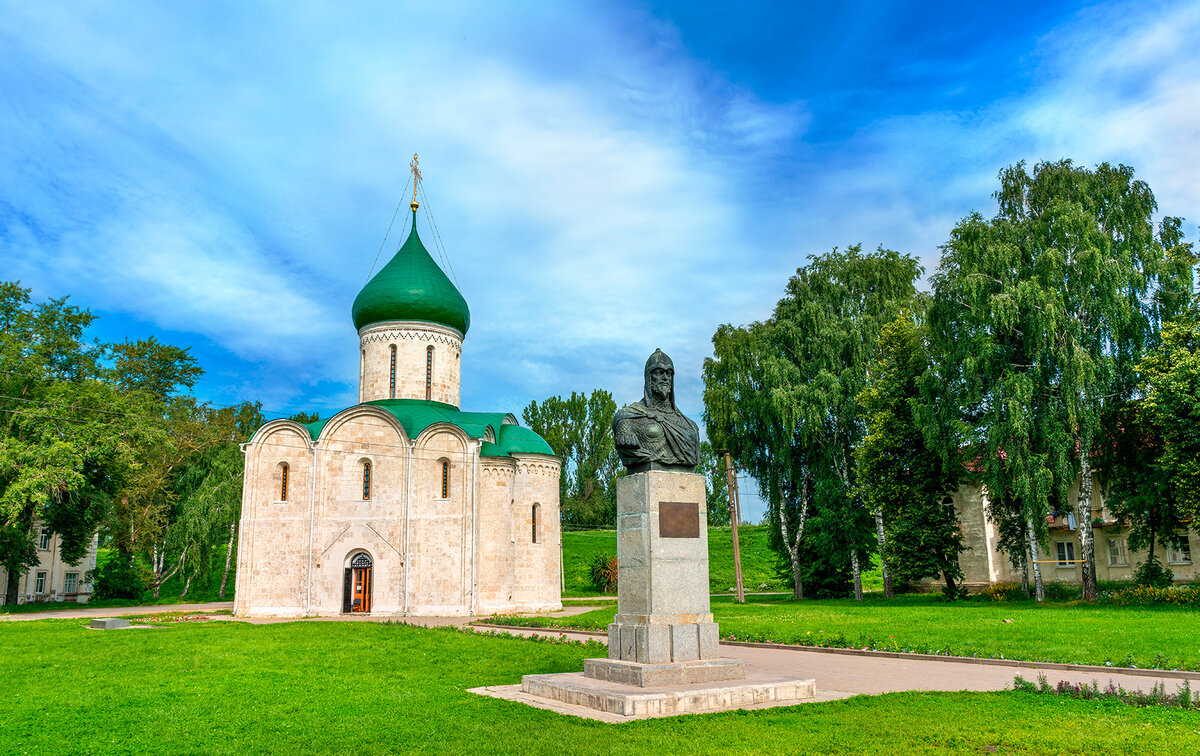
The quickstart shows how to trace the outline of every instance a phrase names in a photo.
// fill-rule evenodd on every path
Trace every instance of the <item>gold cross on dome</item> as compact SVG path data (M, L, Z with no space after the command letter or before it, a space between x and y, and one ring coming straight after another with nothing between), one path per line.
M418 165L418 155L414 153L414 157L410 164L414 175L413 178L413 203L416 203L417 197L417 185L422 177Z

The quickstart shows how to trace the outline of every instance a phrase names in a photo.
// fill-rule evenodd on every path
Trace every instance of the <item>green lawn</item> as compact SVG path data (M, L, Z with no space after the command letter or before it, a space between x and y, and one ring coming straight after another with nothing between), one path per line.
M591 582L589 567L594 555L616 556L616 530L608 531L563 532L563 567L565 587L563 596L599 596ZM744 587L747 592L791 590L789 584L775 575L776 556L767 545L768 529L763 526L739 526L739 535ZM710 590L715 593L726 593L735 585L732 541L730 528L708 528L710 571Z
M896 694L769 710L693 716L608 725L469 694L467 687L518 682L522 674L580 670L583 659L601 649L370 623L309 622L263 625L217 622L123 631L88 631L80 621L50 620L0 624L0 676L7 688L0 700L0 753L380 753L384 752L560 754L581 753L983 753L1187 753L1200 751L1200 726L1195 714L1171 709L1147 709L1021 693Z
M943 602L930 595L907 595L888 600L873 596L859 604L851 600L806 600L798 603L781 596L752 597L742 606L725 597L714 599L713 612L723 637L741 640L860 647L984 657L1122 666L1200 669L1200 609L1173 607L1145 608L1026 602L1015 603ZM536 620L549 626L605 629L611 621L616 608L605 608L559 620ZM528 623L530 619L515 619L513 623Z

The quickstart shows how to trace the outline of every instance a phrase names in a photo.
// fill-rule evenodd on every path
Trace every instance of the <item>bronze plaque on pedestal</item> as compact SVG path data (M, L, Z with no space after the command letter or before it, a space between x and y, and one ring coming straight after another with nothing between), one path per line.
M700 534L699 511L698 503L693 502L659 502L659 536L665 538L699 538Z

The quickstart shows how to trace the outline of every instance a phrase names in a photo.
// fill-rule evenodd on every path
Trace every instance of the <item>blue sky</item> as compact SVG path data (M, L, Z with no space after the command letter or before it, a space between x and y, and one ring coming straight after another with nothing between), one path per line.
M370 270L407 181L410 156L419 151L430 208L473 319L463 355L463 408L519 411L529 400L603 386L622 403L638 398L644 357L660 346L676 360L679 403L692 416L700 415L700 368L717 325L765 319L797 266L836 245L881 245L920 256L929 272L954 222L973 209L991 215L996 173L1011 162L1065 158L1128 163L1155 189L1162 211L1186 217L1194 241L1200 196L1200 3L783 3L742 6L708 3L224 3L0 3L0 280L19 279L40 298L65 295L100 316L95 333L104 339L156 337L192 348L207 372L196 393L220 405L255 398L271 411L320 410L324 416L356 401L357 348L349 307ZM383 254L403 240L394 228Z

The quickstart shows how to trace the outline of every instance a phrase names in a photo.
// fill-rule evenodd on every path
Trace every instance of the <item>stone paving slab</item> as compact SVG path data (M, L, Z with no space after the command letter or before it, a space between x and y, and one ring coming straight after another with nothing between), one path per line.
M644 713L627 716L536 696L522 691L522 685L486 686L468 689L468 692L520 703L562 714L615 724L645 719L659 718L678 715L673 713ZM753 710L831 701L851 697L854 693L843 691L817 690L812 697L788 701L770 701L736 707L740 709Z
M126 607L90 607L86 604L74 605L68 609L0 614L0 621L27 621L45 619L83 619L95 617L111 617L171 612L189 612L200 613L220 611L232 611L233 601L167 605L134 606Z

